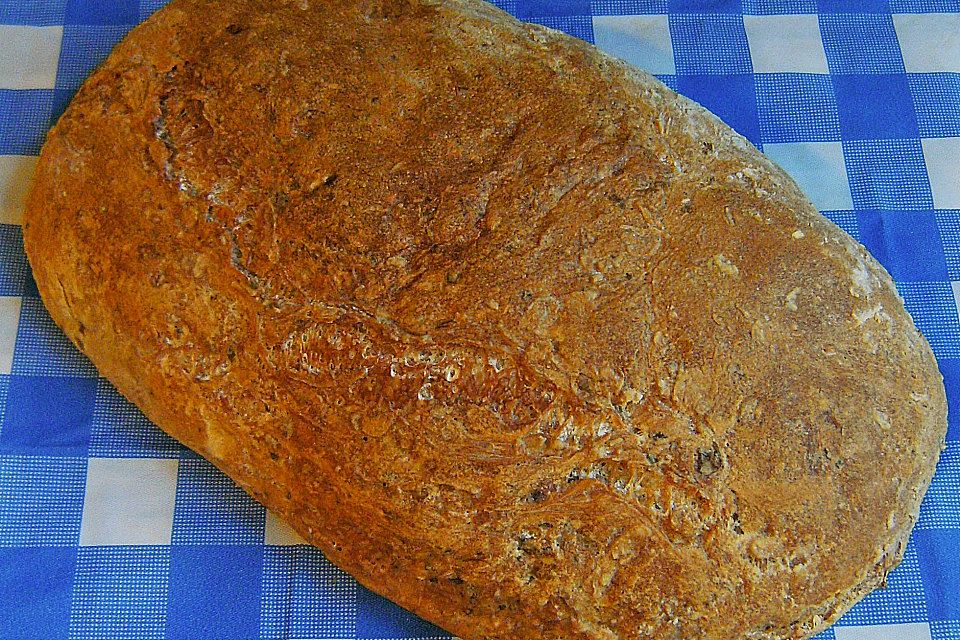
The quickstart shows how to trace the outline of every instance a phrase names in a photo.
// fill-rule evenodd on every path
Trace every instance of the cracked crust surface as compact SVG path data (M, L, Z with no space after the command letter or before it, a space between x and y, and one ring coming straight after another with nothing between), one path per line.
M80 91L44 146L26 214L25 243L41 294L54 319L112 382L162 428L208 458L362 583L464 638L665 639L801 638L822 628L884 579L900 558L945 435L945 397L933 355L904 310L889 277L864 249L819 215L785 174L710 114L641 73L568 36L526 24L480 2L372 0L176 0L131 33Z

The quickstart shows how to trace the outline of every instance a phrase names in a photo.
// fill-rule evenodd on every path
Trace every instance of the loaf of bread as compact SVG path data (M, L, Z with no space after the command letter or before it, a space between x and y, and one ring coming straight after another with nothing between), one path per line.
M40 292L53 318L107 378L161 428L210 460L363 584L465 639L799 639L822 629L883 580L900 559L945 436L945 393L931 350L915 329L887 273L853 240L818 214L790 178L719 120L650 77L569 36L520 22L478 0L176 0L130 33L83 87L47 139L29 198L23 235Z

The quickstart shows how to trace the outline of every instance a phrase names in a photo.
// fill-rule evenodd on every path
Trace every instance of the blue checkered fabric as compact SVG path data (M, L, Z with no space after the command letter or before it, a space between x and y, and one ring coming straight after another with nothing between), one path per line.
M167 639L448 638L447 634L359 586L203 460L163 434L106 382L53 324L40 301L24 255L20 224L24 191L45 134L83 80L127 31L162 5L164 0L0 0L0 639L162 638ZM707 106L791 173L821 211L867 247L891 272L910 312L933 347L945 379L951 411L948 441L902 565L889 576L889 584L857 605L820 638L842 640L960 640L960 184L960 0L497 0L498 5L523 19L564 30L652 72L670 86Z

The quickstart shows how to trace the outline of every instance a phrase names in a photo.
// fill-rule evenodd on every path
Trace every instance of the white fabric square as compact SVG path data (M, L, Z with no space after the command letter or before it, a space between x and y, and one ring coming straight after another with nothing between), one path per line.
M6 155L0 155L0 223L9 224L21 224L25 201L30 182L38 159L34 156Z
M929 14L894 14L893 20L904 62L905 72L910 73L943 72L960 72L960 14L931 13Z
M839 626L833 628L837 640L931 640L931 634L928 622L912 623L863 626Z
M743 18L753 66L755 73L805 73L828 74L828 68L817 15L745 15Z
M807 196L820 211L852 209L853 205L846 169L842 145L838 142L802 142L792 143L764 144L764 153L788 172L796 181Z
M958 316L960 316L960 282L956 281L952 281L951 284L953 292L955 302L958 312Z
M937 138L925 139L921 142L935 209L960 209L960 159L960 137L952 138Z
M167 545L171 543L178 468L178 460L139 458L91 458L88 462L86 485L80 536L81 546L108 545Z
M282 546L287 546L298 545L307 543L295 530L270 511L266 511L264 543L267 545Z
M22 301L19 296L0 296L0 374L6 375L11 374L16 339L17 335Z
M593 16L594 39L597 46L608 54L615 56L652 74L675 74L676 70L667 15L616 15L612 16Z
M0 46L2 50L0 57L0 89L52 89L55 85L63 31L62 26L39 27L0 25Z

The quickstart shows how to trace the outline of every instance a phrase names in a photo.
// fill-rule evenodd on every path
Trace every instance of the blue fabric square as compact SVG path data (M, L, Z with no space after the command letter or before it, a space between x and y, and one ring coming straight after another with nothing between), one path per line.
M357 595L357 640L374 639L393 639L451 637L448 633L388 600L359 585Z
M56 124L67 108L75 95L75 91L71 89L58 89L53 90L52 102L49 123L50 128Z
M668 0L668 10L672 13L703 13L720 14L718 13L742 14L742 8L740 0Z
M656 76L661 82L674 91L678 91L678 80L676 75L670 74L657 74Z
M931 634L931 640L960 640L960 620L949 620L943 621L933 620L929 623Z
M833 75L833 82L839 113L841 130L844 140L916 138L920 135L906 77L902 74L890 75Z
M204 459L191 460L181 460L179 467L172 539L173 544L194 545L257 544L263 541L264 534L265 508L248 495L233 481Z
M533 18L528 21L562 31L568 34L586 41L593 43L594 40L592 19L588 16L568 16L564 17L543 17Z
M63 34L60 61L57 71L56 88L74 93L90 73L103 61L113 48L126 34L131 29L130 25L65 25Z
M935 214L937 218L943 249L947 264L948 273L950 281L960 281L960 210L936 210Z
M940 371L943 376L948 406L948 427L947 440L960 441L960 359L944 359L938 361Z
M677 72L678 75L714 74L750 74L753 70L742 15L722 15L670 14L669 21Z
M97 377L97 371L90 361L79 351L54 322L38 297L25 296L23 299L12 371L14 374L27 376L38 375L48 376Z
M515 9L515 16L525 20L535 17L561 17L577 15L590 15L590 0L516 0Z
M890 273L895 280L947 280L947 268L934 211L888 211L864 210L858 212L860 235L860 240Z
M591 14L596 16L603 15L636 15L667 14L667 0L590 0Z
M139 19L139 7L138 0L66 0L65 16L64 23L72 25L82 24L91 25L114 25L120 24L135 25Z
M261 638L268 640L288 640L292 638L355 638L357 584L355 580L328 561L318 549L306 546L284 547L267 546L264 551Z
M928 341L937 359L960 359L960 324L952 287L948 282L896 282L897 288L904 300L906 309L912 316L917 327Z
M48 129L53 105L53 91L45 89L29 90L16 90L0 89L0 155L38 155Z
M837 103L829 76L818 74L792 74L757 74L755 80L761 135L763 143L814 142L840 141L840 124Z
M960 12L960 0L889 0L890 8L893 13L921 13L932 12L953 13Z
M960 74L952 73L922 73L907 75L918 124L920 136L926 138L960 136Z
M182 546L171 549L167 629L166 640L226 640L258 638L260 625L260 590L263 546Z
M22 229L19 225L0 224L0 296L16 296L21 295L28 268L28 264L23 246Z
M83 508L87 463L85 458L69 458L38 456L1 456L0 461L0 546L74 546L78 545Z
M10 376L0 374L0 433L2 433L2 420L6 409Z
M9 383L7 404L0 436L0 452L57 455L85 455L89 442L94 403L96 379L49 377L29 377L13 375Z
M930 619L939 620L960 619L960 599L955 596L960 593L960 530L929 529L915 531L913 536L917 549L921 570L925 578L923 583Z
M0 24L13 25L48 26L62 24L66 0L14 0L7 2L0 2Z
M889 12L889 8L887 0L817 0L818 11L822 13L884 13Z
M825 210L820 212L824 216L835 224L852 237L859 241L859 229L857 215L855 211L847 210Z
M819 21L823 44L830 72L837 74L904 73L904 63L891 16L887 14L840 13L832 15L821 15Z
M917 556L917 550L912 543L908 543L901 564L888 575L886 589L879 589L869 594L865 598L855 605L838 621L837 626L861 626L919 622L927 620L927 613L920 567Z
M139 5L139 20L142 21L167 4L169 0L140 0ZM511 2L513 0L507 0Z
M955 430L956 420L951 420L945 450L941 453L934 476L921 504L920 513L916 526L917 530L926 529L946 529L955 530L960 536L960 441L951 438L950 430Z
M933 200L920 141L913 140L885 140L843 141L843 147L849 184L854 207L860 209L933 209Z
M719 117L725 122L756 145L760 144L760 131L754 82L754 77L751 73L731 76L678 76L678 88L681 93L701 104Z
M805 14L817 13L817 5L816 0L743 0L743 13L749 15Z
M167 604L170 547L162 546L79 547L74 580L70 627L70 640L99 640L105 638L135 638L139 640L163 640L167 613Z
M39 298L39 292L28 261L27 263L27 270L24 276L23 291L22 295L25 297Z
M93 457L119 457L178 458L184 447L150 422L138 408L122 396L110 382L102 378L97 380L97 388L92 423L89 455Z
M70 614L71 587L77 553L75 548L0 548L0 601L2 608L0 619L0 638L24 640L51 640L66 639Z

